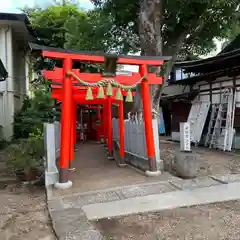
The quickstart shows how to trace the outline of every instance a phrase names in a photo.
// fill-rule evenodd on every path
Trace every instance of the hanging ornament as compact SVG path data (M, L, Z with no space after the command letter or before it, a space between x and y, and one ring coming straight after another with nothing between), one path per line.
M133 98L131 90L128 90L127 96L125 101L128 102L133 102Z
M104 94L104 90L102 86L99 86L98 92L97 99L103 99L105 97Z
M88 87L86 95L86 100L93 100L93 95L91 87Z
M122 92L120 88L118 88L115 99L118 100L123 100Z
M110 82L108 82L106 94L108 96L112 96L113 95L112 86Z

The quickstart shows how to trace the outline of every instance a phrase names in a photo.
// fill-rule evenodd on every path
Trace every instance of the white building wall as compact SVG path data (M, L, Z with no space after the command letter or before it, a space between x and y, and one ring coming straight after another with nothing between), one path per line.
M2 112L0 116L3 116L2 123L2 136L0 136L6 139L10 139L12 135L12 127L14 112L14 96L13 75L13 60L12 39L12 28L7 26L0 28L0 37L1 55L1 59L7 71L9 76L6 81L0 83L0 90L3 96L0 105L2 105L2 108L0 106L0 112L2 109Z
M232 77L225 76L223 77L217 78L212 84L212 103L220 103L220 90L213 90L216 89L222 89L222 91L227 87L233 87L233 82ZM194 90L198 89L200 90L200 94L198 95L196 99L198 99L202 101L210 101L210 84L205 81L203 81L194 85L193 88ZM236 97L236 107L240 107L240 87L238 87L237 88ZM237 86L239 85L240 86L240 75L236 77L236 84Z
M23 98L26 93L26 88L27 86L26 81L29 81L26 78L25 53L20 48L24 49L24 46L20 46L15 39L12 27L0 25L0 57L8 73L8 77L5 82L0 82L0 138L4 138L8 140L12 137L13 129L14 113L21 108Z
M166 86L163 91L163 93L172 96L170 95L175 95L185 93L190 91L190 87L189 86L177 85L168 85L170 86Z

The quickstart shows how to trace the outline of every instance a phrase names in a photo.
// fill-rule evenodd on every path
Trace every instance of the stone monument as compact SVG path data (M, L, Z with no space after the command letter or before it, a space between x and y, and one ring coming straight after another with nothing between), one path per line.
M191 151L191 144L190 127L190 123L188 122L182 122L184 123L180 123L180 151L175 153L175 158L174 169L179 177L186 178L195 178L197 174L197 172L199 168L199 155Z

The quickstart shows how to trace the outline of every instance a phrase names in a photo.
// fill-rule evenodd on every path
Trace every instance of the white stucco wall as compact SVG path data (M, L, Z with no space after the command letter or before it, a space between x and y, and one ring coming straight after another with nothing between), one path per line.
M180 94L185 93L190 91L190 87L189 86L177 85L170 85L165 87L164 86L163 93L168 95L170 96Z
M26 90L28 78L26 80L25 54L23 50L25 46L19 46L15 38L14 32L11 26L0 25L0 57L8 73L8 77L6 81L0 83L0 138L10 139L13 133L13 123L14 113L20 109L24 96L27 92Z
M217 78L212 84L212 103L219 103L220 101L220 90L213 90L220 87L222 90L227 87L233 87L233 84L232 77L224 76L223 77ZM198 83L193 86L193 89L199 89L200 91L204 90L204 92L201 92L198 97L200 100L205 101L209 101L210 99L210 85L206 82L203 81ZM236 107L240 107L240 87L237 87L236 98ZM236 77L236 85L240 85L240 75Z

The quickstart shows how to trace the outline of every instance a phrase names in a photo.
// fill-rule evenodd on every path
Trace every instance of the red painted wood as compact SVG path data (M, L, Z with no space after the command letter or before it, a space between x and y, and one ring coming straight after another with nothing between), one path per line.
M42 55L45 57L55 59L61 59L70 58L74 60L82 61L99 63L103 63L104 61L104 56L100 55L79 54L69 53L55 52L49 51L42 51ZM137 65L146 64L148 65L159 66L163 64L163 60L149 59L143 59L131 58L125 57L127 58L122 57L118 57L118 64Z
M72 111L71 118L72 116L71 122L72 126L71 124L71 145L70 156L70 160L74 160L74 148L76 136L76 104L74 100L72 98Z
M154 139L153 129L152 120L152 113L151 104L150 91L149 86L147 81L143 81L141 84L141 89L143 108L144 121L145 129L146 141L149 164L150 171L157 171L156 162L155 152ZM143 76L145 75L147 70L147 66L145 65L141 65L139 69L141 75Z
M63 72L62 68L56 68L53 70L45 70L44 73L44 77L49 80L50 80L54 83L61 83L62 81ZM136 83L141 79L141 75L138 73L132 73L132 76L127 76L117 75L114 79L119 83L125 85L132 85ZM81 79L87 82L91 83L95 83L103 79L103 77L101 74L85 73L80 73L79 70L73 69L72 72L73 72ZM150 73L148 73L147 76L149 84L162 84L162 77L157 77L156 74ZM79 84L78 80L73 79L73 84Z
M64 168L65 169L69 167L69 161L71 145L71 139L70 141L71 135L71 125L72 127L71 119L72 109L71 111L72 105L72 88L71 79L64 74L64 87L62 107L61 131L61 135L60 162L60 168ZM71 70L72 64L72 60L68 58L64 60L64 72ZM60 183L64 183L65 182L69 180L67 179L61 179L61 173L60 175L60 180L59 178Z

